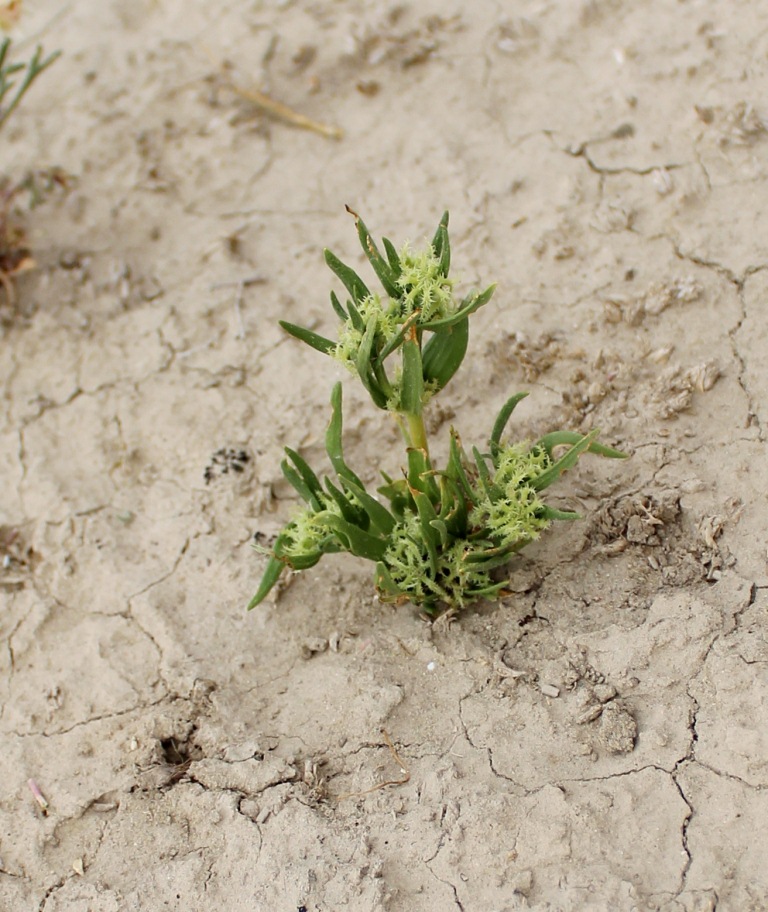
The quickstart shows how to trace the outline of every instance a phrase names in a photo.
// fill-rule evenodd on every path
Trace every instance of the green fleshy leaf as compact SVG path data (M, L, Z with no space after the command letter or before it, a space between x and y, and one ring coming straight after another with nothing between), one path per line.
M400 521L404 518L406 511L410 509L412 504L412 500L406 479L393 480L383 472L382 474L388 484L378 487L376 491L389 500L392 512Z
M389 535L394 527L396 518L377 500L361 487L355 484L348 479L342 477L341 482L343 487L347 489L358 501L369 517L370 523L376 530L384 535Z
M386 565L382 562L378 562L376 566L375 577L375 583L376 587L380 592L398 599L407 597L394 581Z
M402 272L402 268L399 256L393 244L388 238L384 237L382 241L390 267L395 278L399 278Z
M438 531L441 545L443 549L447 548L450 540L448 528L445 522L441 519L435 519L430 522L430 526Z
M357 505L352 503L344 494L340 489L336 487L330 479L326 478L324 480L328 493L336 503L346 521L360 528L364 531L367 531L369 526L369 519L367 513Z
M534 446L541 447L551 459L553 447L566 444L572 445L578 443L584 436L576 432L566 431L557 431L546 434L538 440ZM627 458L629 454L595 442L588 447L588 452L610 458Z
M398 298L402 291L397 284L396 279L389 264L381 255L369 231L361 219L355 215L357 230L361 245L384 289L391 298Z
M401 410L412 415L421 415L423 406L424 382L421 353L418 343L415 338L409 338L403 343L402 362L402 377Z
M512 413L519 402L529 395L526 391L515 395L508 399L500 411L495 421L490 439L490 445L491 455L496 466L497 459L500 448L500 442L501 436Z
M558 520L571 521L581 519L582 517L578 512L558 510L547 505L544 505L537 514L540 518L551 521Z
M474 505L478 504L478 499L477 495L470 484L464 468L465 458L457 434L453 428L451 429L450 450L450 454L447 469L448 476L454 480L460 487L467 499Z
M247 610L251 610L262 602L277 582L283 571L286 567L285 563L273 556L268 561L259 586L255 594L247 606Z
M469 316L490 301L496 288L495 284L490 286L484 291L471 298L465 299L459 309L455 313L448 317L424 323L421 326L422 329L434 330L450 326Z
M325 248L324 253L325 261L329 267L341 281L356 303L361 301L370 296L370 292L361 278L349 267L340 260L329 250Z
M338 381L333 387L331 396L332 416L327 429L325 440L326 450L333 466L339 476L347 478L359 487L364 487L360 479L347 465L343 456L342 386Z
M531 487L538 491L543 490L559 478L561 474L574 466L577 462L580 455L588 450L598 435L599 430L594 430L581 438L562 456L541 474L530 480Z
M347 323L349 320L349 316L341 304L335 292L331 291L330 296L332 306L336 314L343 323Z
M361 333L365 331L366 325L359 311L354 302L348 300L347 305L349 315L349 319L354 329Z
M381 363L394 351L403 344L403 340L411 328L417 321L418 317L418 313L414 313L401 325L397 332L388 341L383 347L376 358L377 363Z
M440 222L433 238L431 245L437 258L442 259L444 243L448 237L449 211L445 211L442 216ZM442 275L447 276L447 271Z
M418 491L413 491L413 495L419 516L422 540L426 548L433 577L437 575L438 569L438 548L440 544L440 537L438 532L431 524L437 517L434 508L426 495Z
M314 509L320 509L320 502L322 499L322 487L317 476L305 460L295 451L289 447L285 447L285 452L294 464L306 486L318 502L318 506Z
M278 322L283 329L293 336L309 345L311 347L325 354L329 354L337 347L337 343L307 329L282 320Z
M467 532L468 520L467 502L460 488L459 483L446 473L439 473L440 499L440 518L444 523L450 535L456 538L465 536Z
M312 509L315 513L323 507L320 502L313 493L299 473L286 460L281 461L281 469L286 480L291 484L301 497Z
M380 408L385 409L387 404L387 395L379 384L377 376L372 367L372 352L376 340L377 320L376 314L372 313L369 318L363 338L357 353L356 366L360 379L376 405Z
M376 561L383 560L387 547L387 541L359 528L341 517L331 514L324 514L317 519L321 524L326 526L333 531L342 542L345 549L355 556Z
M469 318L464 318L446 329L433 334L425 346L422 354L423 374L425 382L431 382L435 384L438 391L443 389L461 366L467 350L469 337Z
M408 466L407 483L409 488L425 494L433 503L437 502L439 495L439 490L428 456L423 450L416 448L408 448Z
M487 497L494 501L499 492L496 485L494 485L490 476L489 470L485 460L485 456L481 454L477 447L473 446L472 451L478 470L479 479Z

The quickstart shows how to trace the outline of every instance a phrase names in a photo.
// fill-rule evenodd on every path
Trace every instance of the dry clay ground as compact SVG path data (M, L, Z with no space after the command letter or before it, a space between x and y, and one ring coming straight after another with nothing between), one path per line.
M27 168L63 167L70 183L22 218L39 266L17 282L18 305L2 310L2 590L0 670L0 909L108 912L134 910L393 911L638 910L744 912L768 908L768 576L766 569L767 287L768 13L760 2L634 2L211 3L164 0L52 3L29 4L18 34L64 52L2 135L2 172L21 177ZM244 611L263 565L250 540L274 534L293 506L278 466L285 443L319 463L335 365L282 335L278 317L334 332L322 246L362 267L348 202L377 234L419 242L451 208L455 267L465 289L497 280L495 301L477 316L469 361L432 419L443 440L454 421L468 442L482 442L498 407L512 391L531 391L514 424L522 437L560 426L603 429L604 439L633 452L627 463L586 459L560 486L557 503L578 506L586 520L554 529L513 566L513 596L430 627L409 607L381 606L373 596L368 564L331 557L248 616ZM368 482L399 467L397 435L346 377L347 457ZM275 119L229 87L234 81L345 132L340 140ZM44 816L27 783L32 778L50 804Z

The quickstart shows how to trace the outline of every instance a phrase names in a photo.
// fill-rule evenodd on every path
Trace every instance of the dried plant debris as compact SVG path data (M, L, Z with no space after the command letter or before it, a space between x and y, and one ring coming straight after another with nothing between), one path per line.
M762 139L768 131L768 117L765 111L760 111L751 103L741 101L730 107L718 106L694 106L698 117L707 126L712 126L719 135L719 143L722 147L729 146L750 146Z
M647 316L658 316L672 305L692 303L701 300L704 294L703 286L691 277L687 276L652 284L640 297L630 297L623 295L608 295L604 302L604 312L606 321L613 323L623 322L634 327L640 325Z
M653 383L649 396L650 403L658 418L669 419L690 408L695 392L705 392L711 389L722 374L719 364L715 360L711 359L688 368L676 364L664 370Z
M213 480L224 475L233 474L239 475L244 473L247 466L251 460L250 454L245 449L221 448L214 453L209 464L204 471L204 477L206 484L210 484Z
M522 332L504 332L501 337L488 342L487 353L496 361L505 367L519 369L528 382L535 381L560 361L563 353L563 347L559 339L555 334L547 332L531 338Z
M39 555L28 545L20 528L10 525L0 525L0 588L11 590L23 588L29 575L33 570L39 559Z
M654 494L642 494L622 495L609 501L598 508L591 518L589 534L593 542L611 545L616 542L620 542L657 547L662 544L664 535L671 525L677 522L681 514L680 493L673 489L666 489Z

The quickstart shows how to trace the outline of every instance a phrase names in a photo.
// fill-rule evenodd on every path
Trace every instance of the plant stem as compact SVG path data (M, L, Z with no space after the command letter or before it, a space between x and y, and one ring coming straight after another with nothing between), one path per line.
M427 437L422 415L407 412L405 415L407 422L408 438L411 446L421 450L425 453L427 460L429 460L429 450Z

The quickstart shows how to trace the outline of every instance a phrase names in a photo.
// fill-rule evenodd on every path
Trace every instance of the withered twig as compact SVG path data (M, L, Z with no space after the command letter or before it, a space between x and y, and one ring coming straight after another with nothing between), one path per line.
M225 84L238 95L277 118L300 128L309 130L329 138L338 139L343 138L343 132L340 128L314 120L294 110L286 105L255 89L244 88L227 79Z

